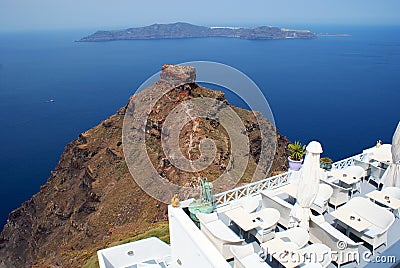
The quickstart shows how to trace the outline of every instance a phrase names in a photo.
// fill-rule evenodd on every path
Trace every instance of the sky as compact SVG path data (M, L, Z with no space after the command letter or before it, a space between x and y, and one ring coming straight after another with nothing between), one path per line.
M52 29L113 29L147 25L155 23L167 23L181 21L210 26L246 26L290 24L365 24L369 25L380 24L400 24L400 0L257 0L251 1L239 0L203 0L199 1L187 0L140 1L134 0L0 0L0 30L7 31Z

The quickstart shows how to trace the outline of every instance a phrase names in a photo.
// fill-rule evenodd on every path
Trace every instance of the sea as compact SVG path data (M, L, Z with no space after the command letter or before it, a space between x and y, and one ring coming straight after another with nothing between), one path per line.
M400 26L308 25L287 25L291 28L305 28L317 33L345 33L351 36L320 37L316 39L260 40L244 40L228 38L211 38L122 41L87 43L73 42L95 31L85 29L79 30L16 32L0 32L0 226L4 225L9 213L37 193L57 164L66 144L72 141L81 133L93 127L125 105L129 97L149 77L160 70L163 63L179 63L191 61L213 61L229 65L241 71L253 80L262 91L269 104L274 116L277 129L291 141L300 141L305 144L312 140L320 140L324 151L323 155L338 160L360 153L364 149L375 145L377 140L389 143L400 117ZM244 105L240 98L227 90L228 101L236 105Z

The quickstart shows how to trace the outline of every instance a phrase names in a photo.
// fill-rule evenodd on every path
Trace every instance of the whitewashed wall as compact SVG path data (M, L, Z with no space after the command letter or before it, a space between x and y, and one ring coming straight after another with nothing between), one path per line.
M213 245L195 225L184 211L180 208L174 208L170 205L168 211L169 217L170 239L172 258L172 264L174 268L231 268L231 267Z

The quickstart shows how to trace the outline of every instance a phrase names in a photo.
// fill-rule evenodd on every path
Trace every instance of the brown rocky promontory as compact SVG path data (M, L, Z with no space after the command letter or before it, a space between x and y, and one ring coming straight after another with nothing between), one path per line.
M128 171L124 156L122 140L122 129L127 106L96 126L84 132L75 140L67 144L56 168L52 171L48 180L32 198L10 213L6 224L0 235L0 267L81 267L97 250L108 246L114 242L137 235L154 228L167 221L167 206L147 195L136 183ZM183 172L174 167L162 153L160 137L162 124L171 110L185 100L204 97L215 98L229 105L239 116L245 126L250 145L250 151L248 165L239 184L245 183L249 181L259 160L261 147L260 128L251 111L231 106L225 98L223 92L202 87L194 83L195 70L191 67L164 65L161 80L151 86L154 90L165 81L173 82L182 79L187 83L175 88L162 97L149 115L146 132L146 143L148 155L153 165L161 176L175 183L188 187L197 187L199 177L206 177L212 180L218 177L225 169L230 157L229 137L224 129L217 121L204 118L194 120L186 125L181 131L179 143L184 154L191 159L198 157L200 141L206 137L213 139L216 145L216 157L210 166L203 171L195 173ZM286 138L276 133L276 139L277 148L269 173L287 170ZM265 119L261 124L266 124L269 131L275 131L274 127ZM143 95L135 94L130 98L136 98Z

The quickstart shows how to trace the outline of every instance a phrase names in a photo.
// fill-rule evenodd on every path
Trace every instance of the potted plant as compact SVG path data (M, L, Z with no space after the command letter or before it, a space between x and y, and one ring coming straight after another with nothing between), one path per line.
M299 141L295 141L295 142L288 145L288 149L290 153L290 156L288 157L289 165L290 170L298 171L301 167L303 161L303 157L306 151L305 149L305 145L302 145Z
M324 157L320 159L320 167L323 169L328 170L328 171L332 169L332 165L333 161L328 157Z

